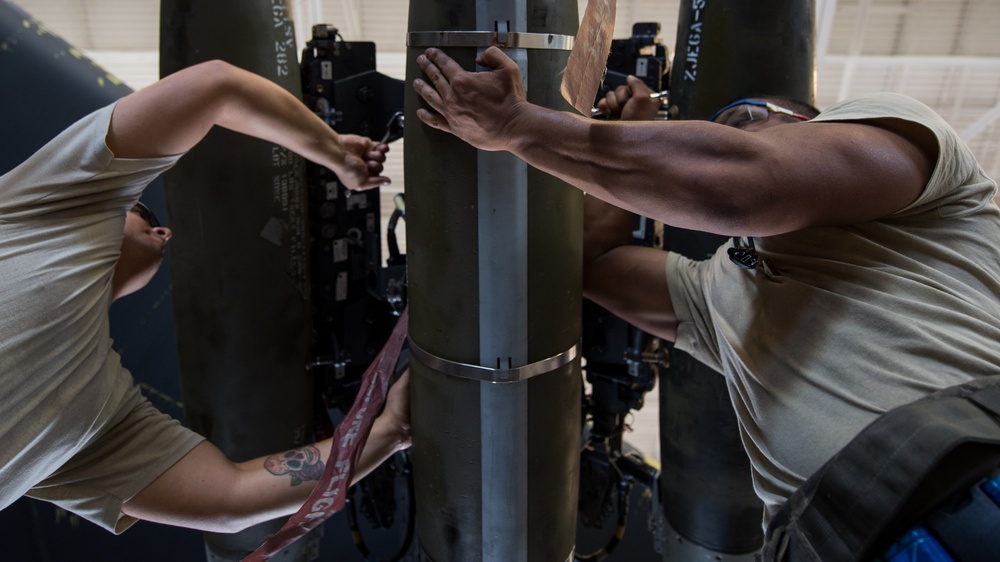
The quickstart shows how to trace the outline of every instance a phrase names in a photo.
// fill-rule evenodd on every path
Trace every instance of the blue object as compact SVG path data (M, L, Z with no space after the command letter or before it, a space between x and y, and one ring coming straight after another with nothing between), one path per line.
M881 560L885 562L955 562L935 537L922 527L917 527L904 534L902 538L889 548Z
M1000 474L983 483L981 487L984 492L988 496L1000 507Z

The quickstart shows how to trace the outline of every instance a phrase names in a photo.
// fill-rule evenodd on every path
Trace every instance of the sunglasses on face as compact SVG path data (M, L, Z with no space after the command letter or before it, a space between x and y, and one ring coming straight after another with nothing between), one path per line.
M161 226L160 222L152 211L146 205L141 202L136 202L131 210L136 213L142 218L148 222L153 229Z
M742 99L726 105L710 117L708 121L739 128L753 121L766 121L772 113L777 113L787 115L803 121L809 121L809 117L798 113L770 102L752 99Z

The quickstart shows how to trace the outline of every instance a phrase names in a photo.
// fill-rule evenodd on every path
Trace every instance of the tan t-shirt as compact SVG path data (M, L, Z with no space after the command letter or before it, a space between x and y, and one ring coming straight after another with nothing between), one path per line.
M112 348L108 323L112 277L122 241L126 212L133 206L148 183L175 163L178 157L137 160L116 159L104 142L114 105L108 106L78 121L19 166L0 177L0 510L42 482L35 495L56 502L111 530L121 531L129 522L120 520L120 505L186 453L201 439L165 416L146 413L148 406ZM139 463L115 468L118 454L134 457ZM143 430L125 438L115 432ZM84 468L73 459L89 458Z
M676 345L725 375L751 463L755 488L767 507L765 522L798 486L878 415L934 391L978 377L1000 373L1000 212L992 200L996 189L957 134L933 111L913 99L892 93L858 97L832 106L812 122L881 119L903 119L921 124L936 135L940 151L932 177L916 201L892 215L876 221L848 226L815 228L754 240L759 253L775 270L775 275L741 269L728 259L726 244L708 261L697 262L670 253L666 275L679 322Z

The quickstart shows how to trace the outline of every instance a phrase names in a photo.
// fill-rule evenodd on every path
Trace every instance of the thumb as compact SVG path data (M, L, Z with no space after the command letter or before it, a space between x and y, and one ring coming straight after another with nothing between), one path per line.
M627 84L634 95L647 95L653 91L644 81L633 75L627 75Z
M476 63L482 66L495 70L499 69L509 64L515 64L501 49L495 46L490 46L481 56L476 59Z

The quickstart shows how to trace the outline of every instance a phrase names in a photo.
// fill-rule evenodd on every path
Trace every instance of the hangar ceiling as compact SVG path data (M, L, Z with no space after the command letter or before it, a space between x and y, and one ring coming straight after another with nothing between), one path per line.
M894 91L907 94L935 108L965 139L991 177L1000 178L1000 16L1000 0L817 0L817 104L821 109L841 99L865 92ZM156 79L157 65L159 1L155 0L13 0L18 5L136 89ZM331 23L338 27L345 39L376 41L381 72L402 78L408 0L290 0L300 37L300 46L312 23ZM662 39L669 50L673 48L678 10L678 0L619 0L615 38L629 37L632 22L654 21L662 23ZM582 12L587 0L578 0Z

